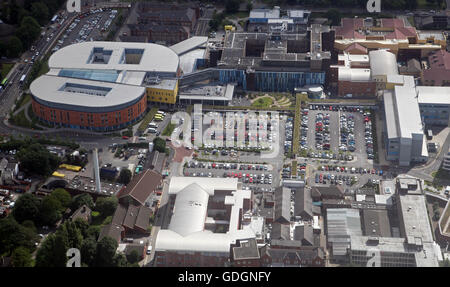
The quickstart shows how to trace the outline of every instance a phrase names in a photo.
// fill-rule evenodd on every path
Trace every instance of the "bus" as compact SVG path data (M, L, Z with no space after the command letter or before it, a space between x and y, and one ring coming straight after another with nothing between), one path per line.
M20 86L21 85L23 84L26 77L26 76L27 75L23 74L20 79L19 82Z
M4 89L8 83L8 79L6 77L2 80L1 85Z

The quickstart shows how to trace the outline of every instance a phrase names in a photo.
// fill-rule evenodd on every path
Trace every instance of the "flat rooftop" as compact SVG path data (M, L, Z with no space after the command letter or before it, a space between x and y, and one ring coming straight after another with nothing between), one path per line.
M418 95L418 100L419 104L431 104L450 105L450 87L426 86L417 86L416 88Z
M67 46L55 52L49 59L49 68L74 69L112 70L145 71L176 73L179 65L179 59L177 54L169 48L161 45L146 43L114 42L88 41Z
M186 88L180 89L179 94L179 99L203 100L212 100L231 101L233 97L234 91L234 85L228 84L226 86L220 85L210 85L204 84L206 85L202 85L190 86Z
M31 83L30 88L32 94L36 101L59 108L73 109L77 107L82 107L83 112L88 108L95 109L96 113L100 107L103 111L124 107L136 102L145 95L145 87L112 83L108 82L97 81L60 77L48 75L42 75Z

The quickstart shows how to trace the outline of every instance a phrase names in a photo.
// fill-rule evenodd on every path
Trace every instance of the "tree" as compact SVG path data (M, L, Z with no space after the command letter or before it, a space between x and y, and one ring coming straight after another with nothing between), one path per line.
M118 244L114 239L108 236L105 237L101 239L97 244L96 256L95 265L99 267L111 267L115 266L115 255Z
M68 242L70 248L75 248L80 249L82 244L83 238L83 237L80 230L78 229L76 224L75 223L70 221L66 221L61 227L61 228L65 228L67 232Z
M235 13L239 11L240 1L241 0L226 0L225 3L225 11L230 14Z
M50 196L55 198L56 199L60 202L62 207L66 208L70 207L71 199L72 199L71 196L65 189L61 188L56 188L50 195Z
M441 267L450 267L450 261L447 257L445 260L440 262L439 265Z
M32 230L21 225L12 217L10 216L6 218L0 219L0 255L5 253L9 255L12 251L18 247L24 247L30 249L30 250L34 248L34 242L35 244L37 235Z
M93 225L94 226L89 226L89 227L86 232L86 237L84 238L91 238L95 240L95 241L97 240L99 236L101 231L101 228L102 227Z
M66 253L69 248L68 237L66 228L61 228L54 234L48 235L37 252L36 257L36 267L65 267L67 259Z
M18 247L13 251L12 256L12 265L15 267L32 267L32 257L30 252L27 248L23 247Z
M33 233L37 233L37 230L35 225L33 221L29 220L26 220L22 222L21 225L26 228L33 232Z
M59 160L57 156L52 154L44 147L38 143L34 143L27 146L22 147L19 151L17 155L21 163L20 166L28 172L40 175L49 175L57 168L59 164Z
M153 141L155 150L157 150L159 152L164 153L166 150L166 142L162 139L160 137L156 137Z
M35 195L28 193L26 193L19 197L15 204L12 214L15 219L20 223L26 220L29 220L34 221L38 217L40 204L38 199L37 199Z
M131 180L132 175L130 170L126 168L122 168L119 175L118 181L119 183L128 184Z
M332 21L331 25L333 25L335 26L340 24L341 18L342 17L340 11L336 9L329 9L326 13L325 17Z
M32 4L31 9L31 15L38 21L40 25L45 26L45 25L48 21L50 16L48 8L45 3L41 2L36 2Z
M74 222L77 228L80 232L83 238L87 238L88 237L88 233L87 232L89 227L89 223L85 220L81 218L77 218Z
M22 19L20 27L18 28L16 32L16 36L21 40L24 45L27 50L35 40L39 37L40 33L40 26L38 23L33 17L29 16L26 16Z
M72 198L71 207L72 210L74 211L81 207L81 206L86 205L90 208L93 209L94 207L94 203L92 198L89 194L85 193L83 194L77 195Z
M248 1L246 7L247 11L249 12L253 9L253 5L251 1Z
M84 263L88 265L89 266L93 266L95 262L97 247L97 243L95 239L91 238L86 238L88 239L83 240L81 247L80 252L82 263Z
M128 262L131 263L135 263L139 262L140 257L137 251L138 250L132 250L126 257Z
M15 58L19 57L23 50L23 47L22 42L18 37L14 36L12 36L9 40L7 45L6 48L6 53L7 57L11 58Z
M60 220L62 217L62 208L63 210L61 203L54 197L48 196L43 199L40 210L40 219L42 224L44 225L48 225L52 226L56 224L56 222Z

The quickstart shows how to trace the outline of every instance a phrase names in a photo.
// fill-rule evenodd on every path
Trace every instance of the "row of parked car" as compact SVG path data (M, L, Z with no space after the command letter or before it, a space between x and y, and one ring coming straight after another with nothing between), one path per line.
M354 120L354 116L351 114L345 115L347 114L342 114L340 118L340 134L341 134L339 150L342 151L351 151L351 152L355 151L355 143L354 128L355 124Z
M344 183L349 186L357 182L358 180L359 179L355 176L347 175L338 174L340 175L331 174L327 173L329 174L316 173L315 178L315 183L326 184L328 183L328 181L332 184L339 185L343 185Z
M300 147L302 150L306 150L308 149L307 144L308 123L308 109L302 109L302 114L300 130Z
M315 131L316 149L319 150L330 150L330 132L329 128L330 122L330 116L327 112L327 114L318 113L316 116L315 123L316 126Z
M365 133L366 151L368 159L374 159L374 148L373 144L372 127L372 123L370 117L370 112L368 112L364 114L365 116L364 120L365 124Z
M294 122L292 117L288 117L286 121L285 130L285 136L284 149L285 153L286 153L292 150L293 131L294 127L293 126L293 122Z

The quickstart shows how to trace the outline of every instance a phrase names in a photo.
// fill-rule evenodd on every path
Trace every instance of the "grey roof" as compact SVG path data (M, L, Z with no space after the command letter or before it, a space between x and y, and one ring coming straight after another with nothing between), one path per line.
M131 182L127 185L126 189L121 193L120 192L119 199L124 197L129 196L135 200L142 205L143 205L152 192L154 192L160 184L162 180L161 174L152 170L148 169L133 178Z
M294 215L297 216L302 216L303 219L310 219L313 217L312 204L311 190L310 189L306 189L302 188L304 189L297 189L295 192L295 196Z
M282 240L275 239L271 240L271 246L279 247L292 248L299 248L303 246L302 242L298 240Z
M327 198L343 198L344 196L344 191L342 187L340 186L331 185L329 186L315 186L311 188L311 196L314 197L321 197L322 199Z
M121 204L119 204L116 209L112 219L112 223L121 226L123 223L127 213L127 208L125 205Z
M260 257L259 252L255 238L250 238L252 239L238 240L238 246L234 247L233 248L233 257L235 260L250 259L256 259Z
M342 256L347 254L347 250L351 247L350 246L351 237L355 235L362 235L361 224L359 210L355 209L341 208L332 208L327 210L327 240L332 244L333 254L334 255Z
M98 240L99 241L105 237L108 236L114 239L119 243L121 239L121 234L124 230L124 229L121 225L117 225L113 223L109 224L102 227Z
M128 207L126 215L123 222L123 226L124 226L130 229L133 229L135 224L139 209L139 207L131 204Z
M131 252L135 249L140 257L141 259L144 255L144 251L145 253L146 246L142 244L127 244L125 248L124 253L127 255L131 254Z
M371 71L372 76L391 75L398 75L398 68L397 64L396 57L393 53L391 53L386 50L375 50L369 52L370 63Z
M290 200L290 196L291 194L290 189L283 187L278 187L275 192L275 208L274 221L282 223L286 223L290 222L290 209L291 205Z
M89 221L89 219L91 215L92 210L86 205L84 204L72 214L71 219L73 221L79 218L81 218L87 221Z
M364 228L364 235L368 236L372 236L391 237L391 232L388 214L387 210L383 210L363 209L362 216Z
M32 82L30 86L30 90L34 99L38 102L47 106L49 105L63 109L67 109L72 110L77 108L83 111L89 111L88 109L98 112L100 107L104 111L114 110L126 107L135 103L142 99L145 95L145 87L116 83L63 77L47 74L41 76Z
M202 46L206 44L208 40L208 37L198 36L193 36L195 37L190 37L190 38L173 45L169 47L169 48L173 50L176 54L181 55L200 46Z
M298 240L302 242L302 245L314 245L313 227L310 225L298 225L300 226L296 226L294 230L294 240Z
M277 240L290 240L290 225L288 224L283 224L275 222L273 224L272 222L271 238Z
M183 236L186 236L192 233L203 231L206 218L209 195L202 187L195 183L192 183L177 193L174 209L174 213L170 222L169 229Z
M111 70L128 71L152 71L176 73L179 65L179 59L177 54L167 47L160 45L149 43L112 42L88 41L67 46L57 51L50 57L48 62L50 69L58 68L77 69ZM112 51L108 63L104 64L89 63L89 59L94 48L102 48L106 51ZM122 58L126 49L140 49L144 51L140 60L139 64L127 64L122 62Z
M416 59L410 59L407 63L407 65L405 66L400 67L400 72L405 73L420 73L422 69L421 70L421 65L419 61Z

